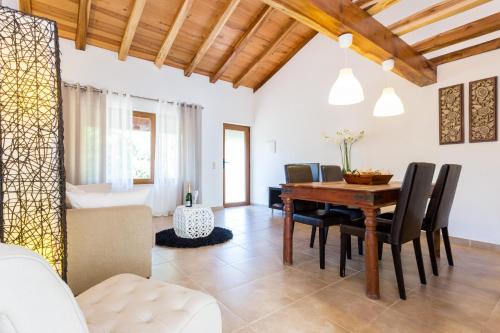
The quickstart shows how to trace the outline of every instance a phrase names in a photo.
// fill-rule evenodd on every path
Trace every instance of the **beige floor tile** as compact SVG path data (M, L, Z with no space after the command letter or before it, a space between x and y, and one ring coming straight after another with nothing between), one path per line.
M228 333L233 332L242 328L248 324L242 319L235 314L230 311L225 305L219 302L219 306L221 311L222 323L222 329L223 333Z
M340 252L338 227L331 228L326 249L326 270L320 270L317 238L313 249L309 248L310 227L296 223L294 234L294 264L290 267L282 264L282 245L283 217L278 214L272 215L265 206L235 207L216 211L216 224L231 229L234 235L234 239L221 245L191 249L153 248L153 278L208 292L216 297L221 303L224 332L239 331L243 333L268 332L343 332L348 331L381 332L500 332L500 253L492 250L473 248L460 244L452 244L455 266L448 266L444 249L441 249L442 258L438 260L440 276L435 278L432 274L425 238L421 239L428 285L421 285L411 243L403 246L402 259L405 282L408 298L405 302L399 299L390 246L385 245L383 260L379 263L381 294L381 301L374 301L366 298L364 280L364 256L358 255L356 238L352 239L352 260L347 260L348 277L342 280L338 275ZM156 231L172 227L171 217L154 221Z
M232 266L227 265L227 266L213 268L202 270L189 274L189 278L213 295L215 295L221 292L235 287L251 281L252 279L247 275Z

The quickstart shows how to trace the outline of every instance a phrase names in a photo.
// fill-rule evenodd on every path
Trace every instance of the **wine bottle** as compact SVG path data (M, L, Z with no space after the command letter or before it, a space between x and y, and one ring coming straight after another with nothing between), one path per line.
M192 207L192 199L191 186L192 185L188 184L188 189L185 200L185 206L188 207Z

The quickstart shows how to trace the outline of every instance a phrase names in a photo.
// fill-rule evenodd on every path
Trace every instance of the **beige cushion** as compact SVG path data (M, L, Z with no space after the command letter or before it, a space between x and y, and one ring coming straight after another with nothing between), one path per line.
M221 333L221 319L220 310L215 299L207 294L159 281L146 279L130 274L122 274L113 277L91 288L76 298L82 310L91 333L139 333L188 332Z

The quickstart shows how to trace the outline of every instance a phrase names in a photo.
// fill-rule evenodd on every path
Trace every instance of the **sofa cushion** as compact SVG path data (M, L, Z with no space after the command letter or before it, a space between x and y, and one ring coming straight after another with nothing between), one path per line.
M106 193L98 192L68 192L66 193L72 208L96 208L135 205L146 205L149 203L150 189L136 189L138 190L133 190L117 192L110 192Z
M219 307L215 299L207 294L160 281L146 279L130 274L122 274L113 277L91 288L76 298L85 316L91 333L129 333L133 332L150 333L177 332L221 332L221 320Z

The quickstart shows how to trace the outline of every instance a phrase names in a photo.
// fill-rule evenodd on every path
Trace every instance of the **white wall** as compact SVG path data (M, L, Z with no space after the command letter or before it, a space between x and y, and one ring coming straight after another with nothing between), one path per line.
M498 210L500 183L500 142L451 145L439 146L438 127L438 88L465 82L465 92L469 91L467 82L500 74L500 50L440 66L438 71L439 83L420 88L391 73L385 76L379 66L349 50L348 62L365 89L365 102L348 107L337 107L327 104L329 90L343 64L343 54L336 43L323 36L318 35L302 50L256 94L255 124L252 129L252 203L267 204L267 187L284 181L283 165L292 162L314 162L339 164L341 160L337 146L321 141L321 133L333 135L338 129L345 128L368 131L365 139L353 148L354 167L388 169L395 173L395 179L401 179L408 163L414 161L426 161L436 163L438 168L444 163L458 163L464 165L450 222L450 233L454 236L500 244L500 217ZM389 118L375 118L371 115L373 107L385 84L386 78L405 103L406 113L401 116ZM466 137L468 137L468 93L465 93ZM266 143L276 139L277 152L273 154L268 148Z
M180 70L165 66L160 70L155 67L154 63L130 57L124 62L117 60L116 53L90 46L84 52L75 49L74 42L60 39L62 80L72 83L79 83L140 96L199 104L203 106L202 119L202 191L203 204L218 207L222 206L222 144L223 122L245 125L249 125L253 123L254 96L251 90L246 88L233 89L229 83L220 81L216 84L210 84L207 77L195 74L187 79ZM137 99L136 107L147 111L148 103Z

